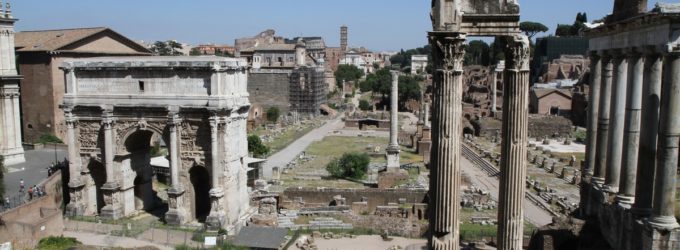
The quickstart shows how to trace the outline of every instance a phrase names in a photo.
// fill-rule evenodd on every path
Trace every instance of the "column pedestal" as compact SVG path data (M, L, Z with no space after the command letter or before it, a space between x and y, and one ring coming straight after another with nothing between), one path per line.
M74 178L74 176L71 176L71 180L68 184L69 188L69 195L70 199L65 209L65 215L71 217L76 216L80 216L84 215L85 209L84 199L83 201L82 195L84 184L80 180L80 178Z
M106 205L101 209L100 217L115 220L120 219L123 215L121 206L120 202L119 191L120 187L117 183L113 182L109 182L104 184L101 189L104 194L104 200Z
M211 189L209 193L210 193L211 203L212 204L210 213L206 219L205 224L207 230L212 231L217 231L223 227L226 223L226 218L222 206L223 201L224 193L220 187L216 187L218 188Z
M165 220L168 225L180 226L187 222L188 217L186 212L183 207L183 195L186 191L180 187L174 187L167 190L168 191L169 209L165 216Z

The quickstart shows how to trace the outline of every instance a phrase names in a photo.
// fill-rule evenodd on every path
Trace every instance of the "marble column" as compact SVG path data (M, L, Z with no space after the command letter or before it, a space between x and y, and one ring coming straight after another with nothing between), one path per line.
M106 173L106 183L101 188L104 194L105 205L101 211L101 216L110 219L117 219L122 217L122 210L119 197L120 184L115 180L114 175L113 163L115 142L113 137L114 135L113 129L114 123L113 112L109 110L105 110L103 113L101 122L104 133L104 165Z
M617 197L617 203L624 208L631 208L635 197L635 181L637 172L638 154L640 131L640 126L642 98L642 94L644 71L644 58L639 52L633 51L629 51L629 62L626 104L623 144L623 153L621 165L620 185Z
M493 117L497 111L497 77L498 73L496 70L497 65L491 73L492 74L491 91L491 116Z
M498 250L522 249L524 220L523 208L525 192L526 168L528 115L529 97L529 72L530 52L529 41L527 37L522 35L507 38L505 78L504 85L502 128L501 161L500 167L501 171L499 191L498 230Z
M434 68L433 89L432 143L430 173L429 207L430 237L428 237L428 249L447 250L459 249L460 189L461 181L460 155L462 112L462 96L464 44L466 36L460 33L446 32L429 32L429 41L433 49Z
M596 159L594 171L592 179L596 184L600 185L604 184L607 162L607 152L609 140L609 126L610 98L612 89L613 77L613 61L609 55L603 53L601 58L603 69L600 90L597 135Z
M652 52L646 58L645 63L642 104L642 114L639 155L637 167L635 197L635 202L633 206L633 212L641 216L649 216L652 211L652 205L654 186L654 181L656 162L657 144L659 121L659 115L663 68L663 56Z
M181 160L179 155L179 151L178 135L179 137L178 129L181 125L182 120L176 112L170 112L168 116L169 145L169 160L170 164L171 186L168 190L169 209L165 217L167 223L171 225L180 225L186 223L187 217L183 205L183 195L185 191L179 180L179 165Z
M662 83L659 131L659 137L657 158L653 213L649 221L654 228L663 229L674 229L680 227L678 224L674 215L675 211L675 205L676 181L678 161L678 155L680 136L680 55L675 53L667 55L665 59L663 83Z
M391 71L392 79L391 94L390 98L391 102L390 113L390 139L389 144L386 149L387 165L388 171L398 169L400 168L400 163L399 158L400 150L398 142L398 80L399 76L397 71Z
M225 217L222 209L221 209L224 192L218 177L223 174L222 168L220 166L220 155L218 151L218 141L219 119L215 116L211 116L209 120L211 135L211 177L212 177L211 184L212 189L210 190L211 204L211 210L206 220L206 226L208 230L215 231L219 230L225 223Z
M609 136L609 140L607 152L607 157L605 185L605 191L612 193L617 193L619 189L620 174L621 170L625 116L626 89L628 81L628 59L624 53L619 52L614 55L614 80L612 88L610 113Z
M76 117L72 114L70 109L65 109L65 122L67 129L68 158L69 160L69 180L68 185L70 198L66 207L65 212L68 216L79 216L83 215L85 207L84 201L82 199L82 188L84 187L84 183L81 179L81 175L82 169L80 156L78 154L78 148L75 130L77 122Z
M596 163L596 158L597 138L598 116L602 75L602 60L597 54L593 53L590 57L591 63L591 69L590 78L588 111L587 126L586 163L582 172L584 178L585 177L592 176Z

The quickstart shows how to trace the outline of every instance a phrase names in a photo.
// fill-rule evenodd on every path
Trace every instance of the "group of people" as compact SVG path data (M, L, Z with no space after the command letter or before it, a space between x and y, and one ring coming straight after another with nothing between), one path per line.
M29 198L29 200L31 200L35 197L36 198L41 197L46 195L44 188L45 187L39 187L36 185L34 185L29 187L27 191ZM21 179L19 185L20 185L19 190L20 193L24 193L26 191L25 188L25 183L23 179Z

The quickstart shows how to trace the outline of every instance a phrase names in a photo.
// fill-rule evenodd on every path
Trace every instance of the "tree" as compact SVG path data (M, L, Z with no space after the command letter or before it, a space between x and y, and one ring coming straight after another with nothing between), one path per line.
M366 111L371 110L372 107L370 103L366 100L363 100L363 99L359 101L359 109L364 110L362 111Z
M404 110L407 100L420 100L421 95L421 91L419 82L423 81L423 79L416 76L411 76L408 75L399 77L398 94L399 109Z
M550 29L544 25L544 24L536 22L531 22L527 21L525 22L521 22L520 25L520 30L525 33L525 35L530 39L528 40L532 41L534 36L539 33L546 32Z
M348 65L344 64L346 65L339 65L338 68L335 73L336 83L339 88L342 89L342 85L343 81L349 82L351 81L355 81L362 77L364 74L362 70L357 67L353 65Z
M203 55L199 49L195 47L190 50L190 55L193 56L198 56Z
M356 180L361 179L364 177L368 169L368 166L370 162L370 157L365 153L358 153L355 152L351 153L345 153L341 158L332 160L326 167L326 170L333 176L337 178L351 178Z
M270 151L270 150L267 146L263 144L259 136L257 135L249 135L247 139L248 141L248 151L252 153L254 157L265 157Z
M571 27L570 25L562 24L558 24L558 25L555 31L555 36L571 36Z
M183 55L183 54L180 50L183 48L181 44L175 41L170 40L168 41L157 41L152 45L150 49L154 54L162 56L174 56Z
M280 115L280 110L276 107L271 107L267 110L266 115L267 120L273 123L277 122Z
M483 41L479 40L473 40L468 43L465 48L466 51L464 59L464 65L479 65L488 66L490 61L490 48L488 44Z

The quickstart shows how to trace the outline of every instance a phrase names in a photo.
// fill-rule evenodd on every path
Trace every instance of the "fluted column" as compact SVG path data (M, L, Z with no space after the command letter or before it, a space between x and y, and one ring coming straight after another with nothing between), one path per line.
M397 71L391 71L392 79L391 94L390 98L391 102L390 113L390 140L388 145L386 149L387 163L387 169L390 170L399 169L400 165L399 159L399 155L400 151L398 141L398 80L399 76Z
M635 198L635 183L637 171L638 155L640 131L640 127L643 80L644 74L644 58L639 52L631 51L629 58L629 72L627 88L626 106L623 145L623 158L621 164L620 186L617 198L617 203L621 206L627 208L631 208Z
M180 189L179 176L178 168L178 164L180 160L178 146L179 148L177 137L177 126L179 126L181 121L177 114L170 114L168 126L169 130L170 150L170 166L171 184L172 188L176 189Z
M211 161L212 189L209 191L212 205L210 213L206 220L206 225L209 230L219 230L224 224L224 213L222 209L222 201L224 196L224 192L221 184L219 176L223 174L223 172L220 166L220 157L218 149L218 130L219 128L218 117L213 115L209 119L211 135Z
M626 90L628 75L628 58L621 52L617 52L614 57L614 83L612 89L610 113L609 136L609 140L607 152L607 166L605 182L605 190L611 193L617 193L619 189L619 185L621 168L623 143L625 110Z
M659 114L663 68L663 58L660 54L652 53L646 57L645 63L642 104L642 115L640 141L639 155L638 159L636 179L635 202L633 206L633 212L642 216L647 216L651 215L654 186L659 118Z
M433 50L433 57L435 70L433 82L433 89L432 144L431 157L429 217L431 235L428 239L429 248L439 250L459 248L460 190L460 157L462 102L462 79L465 35L460 33L446 32L431 32L428 37Z
M69 157L69 180L68 184L69 190L69 200L65 210L66 215L71 216L79 216L83 215L85 206L81 193L84 186L84 184L81 179L81 160L78 154L77 137L76 139L75 128L77 123L77 119L72 113L70 109L65 109L65 121L67 129L68 159Z
M591 69L590 78L588 111L587 126L586 163L582 172L584 178L585 177L592 176L595 168L596 162L597 135L598 119L602 74L602 61L599 55L595 54L590 55L591 65Z
M660 112L659 136L655 182L653 214L649 221L652 226L656 228L669 229L680 228L674 215L675 209L676 178L677 174L678 158L678 146L680 138L680 58L678 54L673 53L666 56L665 61L663 82L661 94L662 94Z
M499 190L498 245L500 250L522 249L524 219L523 208L525 192L528 117L529 73L530 50L528 38L523 35L507 38L505 79L504 84L501 156L501 173Z
M606 174L607 152L609 140L609 125L610 99L612 89L613 77L613 63L611 57L607 54L602 54L602 65L603 67L600 91L598 119L597 136L596 160L593 178L592 178L594 182L600 185L604 184L605 174Z

